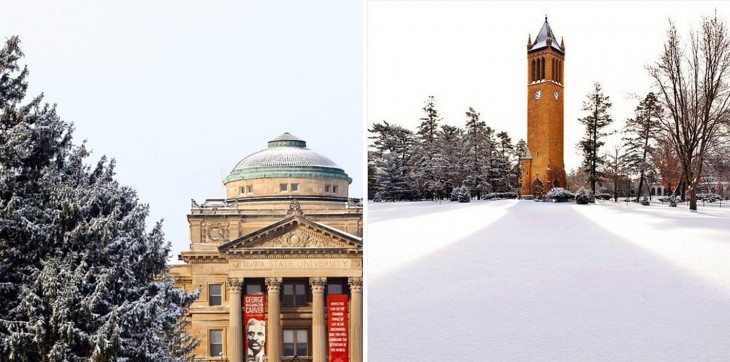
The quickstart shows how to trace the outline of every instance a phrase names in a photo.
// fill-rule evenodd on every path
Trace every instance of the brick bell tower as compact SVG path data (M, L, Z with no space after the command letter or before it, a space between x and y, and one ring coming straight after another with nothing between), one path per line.
M564 89L563 74L565 54L565 47L562 38L559 45L546 17L543 25L534 41L528 35L527 55L527 149L521 158L522 172L522 196L527 198L540 193L540 187L545 194L553 187L566 187L566 180L563 157L564 113Z

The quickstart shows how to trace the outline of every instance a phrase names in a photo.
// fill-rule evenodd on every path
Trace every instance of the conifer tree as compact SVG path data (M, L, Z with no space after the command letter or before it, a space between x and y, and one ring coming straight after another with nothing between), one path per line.
M480 114L470 107L466 113L467 119L465 133L465 143L468 148L466 161L467 175L466 182L476 194L477 198L481 198L481 192L486 188L487 182L487 178L488 164L490 156L489 133L485 122L479 119Z
M416 143L413 167L414 169L414 178L419 187L419 191L423 197L431 199L440 193L442 185L440 181L439 175L442 164L442 160L437 141L440 117L436 107L434 96L429 96L423 108L425 115L421 118L421 122L416 133Z
M391 152L385 154L382 160L377 163L381 171L376 178L378 186L378 195L379 201L397 201L412 200L416 198L416 191L412 181L406 174L408 167L400 157L395 152Z
M103 158L92 168L85 164L89 154L84 145L77 146L72 143L73 128L59 118L54 107L44 103L42 94L24 105L27 70L17 65L22 55L17 37L11 37L0 53L0 202L0 360L15 361L178 361L189 360L196 342L184 328L186 309L198 295L174 289L165 264L171 245L165 241L160 222L148 232L145 225L149 207L140 203L134 190L118 184L114 177L114 162Z
M379 198L388 201L417 199L418 190L412 178L413 171L411 165L413 161L413 147L414 139L413 132L400 126L391 124L386 121L375 123L368 131L373 135L369 137L372 141L372 151L367 154L371 157L376 169L375 183Z
M514 146L514 150L513 157L511 175L513 184L518 191L521 192L522 178L522 170L521 159L524 155L526 151L527 147L526 143L523 139L519 139ZM568 188L566 184L566 189Z
M589 113L584 117L579 119L579 122L585 126L585 132L583 138L579 141L578 148L583 154L583 160L582 165L588 176L588 181L590 182L592 195L595 195L595 189L596 182L602 180L602 168L604 161L599 152L601 148L605 143L602 139L610 134L603 130L613 121L608 111L611 107L611 103L608 96L604 94L601 85L595 82L593 91L587 95L587 99L584 101L582 111Z
M444 184L443 195L450 195L453 189L459 188L466 178L466 169L463 160L466 158L467 148L464 141L464 130L458 127L447 125L442 125L439 134L439 151L442 156L442 166L440 175L440 179Z
M626 146L625 156L626 166L630 168L633 172L639 172L639 185L636 200L638 202L644 188L645 180L645 175L650 167L649 158L653 150L653 146L655 134L659 131L660 123L663 111L654 93L650 92L639 104L635 110L635 118L631 118L626 121L623 140Z

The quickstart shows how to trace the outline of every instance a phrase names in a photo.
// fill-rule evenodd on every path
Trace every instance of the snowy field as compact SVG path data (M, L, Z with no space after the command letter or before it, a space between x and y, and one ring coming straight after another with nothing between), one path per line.
M375 203L368 204L368 231L366 244L368 279L368 361L730 361L730 203L700 205L698 213L690 213L685 205L674 209L657 203L649 206L604 201L587 206L570 203L537 203L530 201L502 200L461 204L449 202Z

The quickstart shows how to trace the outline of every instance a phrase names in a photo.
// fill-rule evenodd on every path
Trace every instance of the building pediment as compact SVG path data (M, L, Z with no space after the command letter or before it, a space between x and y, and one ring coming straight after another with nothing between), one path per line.
M300 215L290 215L279 222L219 246L219 252L231 254L250 252L255 253L269 251L296 250L311 251L311 249L323 249L341 252L346 251L357 251L362 249L362 240L358 237L316 222L311 221Z

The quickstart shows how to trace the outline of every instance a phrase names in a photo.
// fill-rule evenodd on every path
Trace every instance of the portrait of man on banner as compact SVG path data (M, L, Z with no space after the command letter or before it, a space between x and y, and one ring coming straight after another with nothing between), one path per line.
M264 295L244 295L245 321L245 334L246 362L266 362L265 351L266 329L264 309Z

